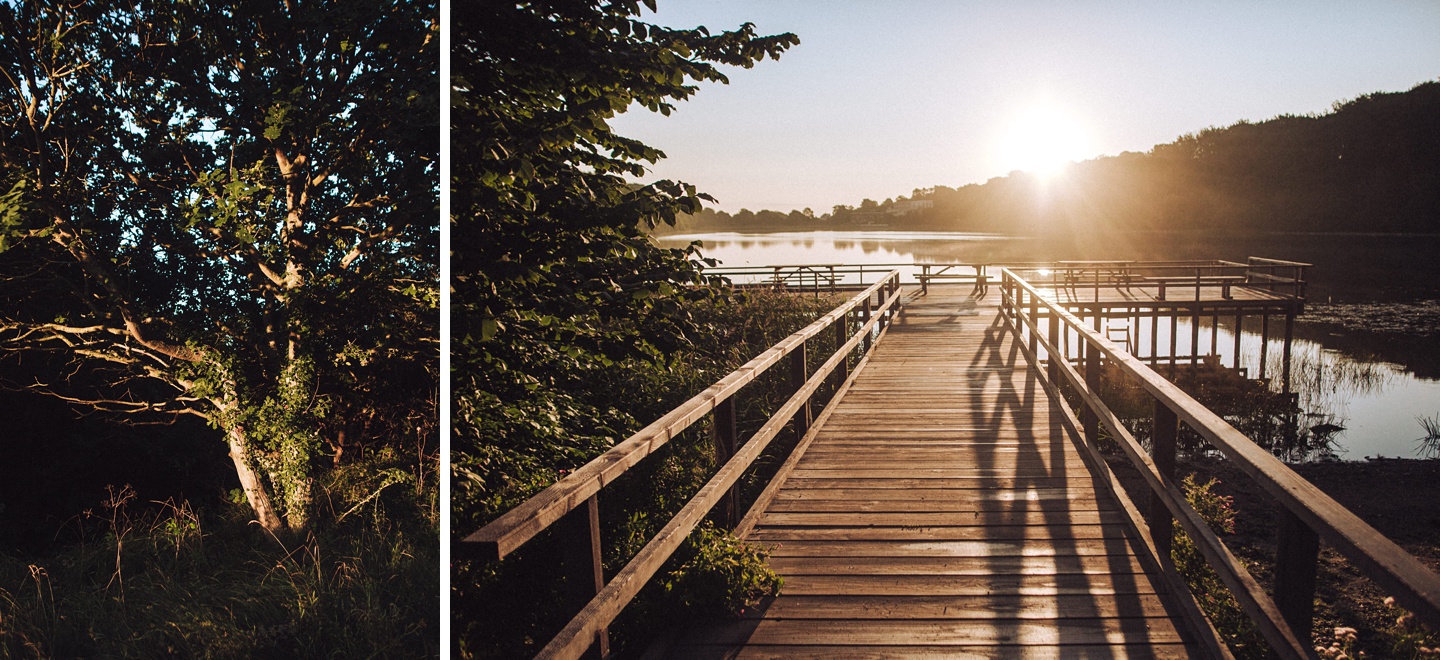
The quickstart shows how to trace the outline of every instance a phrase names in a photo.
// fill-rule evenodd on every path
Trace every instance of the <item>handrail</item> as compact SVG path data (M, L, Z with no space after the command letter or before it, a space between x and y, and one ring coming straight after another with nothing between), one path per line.
M810 400L820 386L836 372L846 373L845 359L858 344L867 354L874 345L872 336L877 327L886 325L901 300L898 269L806 327L788 337L634 435L461 541L475 549L485 558L497 561L566 515L584 506L594 512L597 491L713 410L716 414L717 445L721 443L729 416L729 449L721 455L723 466L608 584L601 577L597 518L591 512L588 533L596 585L593 594L575 617L556 635L537 657L578 658L597 640L604 649L605 630L711 509L733 494L737 480L792 418L803 426L809 423ZM797 390L749 440L736 448L733 435L733 395L787 355L792 355L791 374ZM837 329L834 352L813 374L806 377L804 342L832 326ZM859 307L864 316L860 329L849 334L847 316ZM880 305L872 307L872 297L879 293Z
M483 558L493 561L503 558L571 511L584 504L586 499L682 432L786 355L854 309L888 282L889 278L878 282L804 328L784 339L668 413L562 479L463 539L461 543L474 544Z
M1313 657L1309 644L1299 642L1303 631L1308 643L1318 537L1328 542L1426 624L1440 628L1440 577L1204 406L1053 301L1010 269L1002 269L1002 310L1017 336L1028 330L1030 334L1029 358L1039 365L1035 347L1045 347L1052 375L1063 376L1078 394L1094 424L1103 424L1141 473L1151 491L1188 533L1277 651L1297 657ZM1277 606L1186 502L1172 477L1156 465L1174 466L1173 441L1165 448L1158 440L1162 427L1183 420L1261 486L1284 507L1277 565ZM1093 389L1098 383L1100 355L1139 382L1156 400L1157 441L1149 457ZM1086 374L1083 379L1054 339L1062 321L1066 332L1074 331L1084 346ZM1169 539L1169 517L1150 516L1150 534L1155 537ZM1051 320L1048 333L1041 333L1037 317L1042 309ZM1087 435L1094 434L1087 422Z

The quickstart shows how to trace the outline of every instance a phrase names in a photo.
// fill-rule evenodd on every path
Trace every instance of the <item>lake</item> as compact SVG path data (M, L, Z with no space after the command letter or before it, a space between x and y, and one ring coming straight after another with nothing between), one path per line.
M1302 428L1337 426L1325 451L1311 452L1306 458L1356 460L1366 457L1423 457L1421 438L1427 434L1420 420L1440 417L1440 339L1431 323L1406 331L1372 332L1365 318L1346 320L1348 310L1440 308L1440 235L1300 234L1217 238L1195 233L1141 233L1074 236L1052 239L938 232L864 231L852 232L723 233L675 235L658 238L662 246L677 247L700 240L703 253L727 267L814 264L977 263L1118 259L1146 260L1217 259L1244 261L1249 255L1314 263L1308 274L1310 309L1317 312L1299 319L1292 351L1292 388L1298 395ZM1257 372L1261 352L1259 331L1248 324L1242 333L1241 365ZM1233 330L1222 321L1217 342L1224 365L1233 364ZM1272 325L1268 372L1280 374L1281 339ZM1178 341L1184 348L1190 337L1188 320L1181 319ZM1208 350L1210 327L1208 320L1202 321L1202 343Z

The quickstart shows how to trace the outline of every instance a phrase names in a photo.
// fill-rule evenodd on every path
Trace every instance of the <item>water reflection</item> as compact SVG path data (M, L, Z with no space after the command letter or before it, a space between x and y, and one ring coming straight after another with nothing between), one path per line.
M1202 318L1199 346L1190 346L1190 319L1182 318L1176 327L1177 354L1214 355L1215 364L1255 381L1263 373L1268 381L1262 390L1232 391L1213 405L1228 409L1227 420L1289 461L1376 456L1425 456L1424 438L1432 438L1430 452L1440 448L1440 342L1417 337L1338 331L1333 325L1297 323L1291 358L1289 397L1283 384L1283 343L1273 325L1262 369L1259 319L1246 319L1236 362L1233 320ZM730 233L665 237L661 244L680 246L701 239L706 256L718 258L725 267L787 264L1000 263L1091 259L1241 259L1253 255L1316 263L1311 272L1311 301L1408 301L1440 297L1440 270L1428 266L1440 249L1440 237L1287 235L1216 238L1184 233L1068 236L1062 239L1022 238L980 234L878 231L874 232L806 232L763 234ZM1133 328L1139 353L1148 358L1152 332L1161 351L1169 350L1169 323ZM1225 392L1212 382L1206 396ZM1421 420L1433 421L1434 433Z
M1192 319L1183 317L1175 324L1175 364L1170 359L1170 323L1109 319L1107 328L1121 328L1132 338L1132 351L1249 437L1286 461L1355 460L1373 456L1423 458L1431 445L1440 451L1440 441L1428 445L1418 440L1428 434L1419 420L1440 410L1440 381L1417 376L1401 365L1333 348L1311 339L1297 338L1292 341L1288 387L1283 378L1285 371L1283 338L1278 338L1274 319L1264 351L1259 319L1246 319L1236 360L1233 320L1201 318L1199 341L1192 345ZM1140 439L1149 438L1149 398L1142 390L1113 385L1106 399ZM1207 449L1198 435L1182 433L1181 448L1202 454ZM1200 356L1192 367L1191 355ZM1132 404L1127 398L1142 397Z

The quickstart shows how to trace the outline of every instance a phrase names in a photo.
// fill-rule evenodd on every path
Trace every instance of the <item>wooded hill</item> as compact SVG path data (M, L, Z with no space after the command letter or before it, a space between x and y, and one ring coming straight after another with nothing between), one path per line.
M1374 93L1334 104L1331 112L1316 116L1283 115L1257 124L1245 120L1225 128L1208 128L1142 153L1129 152L1079 163L1046 185L1023 171L958 188L938 186L880 202L865 199L858 207L840 206L823 215L766 211L731 214L709 210L682 219L666 233L716 231L787 231L872 229L966 231L1030 235L1067 230L1170 231L1431 233L1440 231L1440 82L1430 81L1399 93ZM899 214L901 202L924 200L934 205Z

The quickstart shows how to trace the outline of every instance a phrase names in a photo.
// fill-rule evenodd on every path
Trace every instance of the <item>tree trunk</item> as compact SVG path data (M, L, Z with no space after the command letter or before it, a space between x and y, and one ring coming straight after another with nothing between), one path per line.
M251 465L247 441L243 427L235 426L228 429L227 436L231 457L242 487L249 503L262 527L273 534L279 534L287 530L287 526L274 509L270 496L259 475Z

